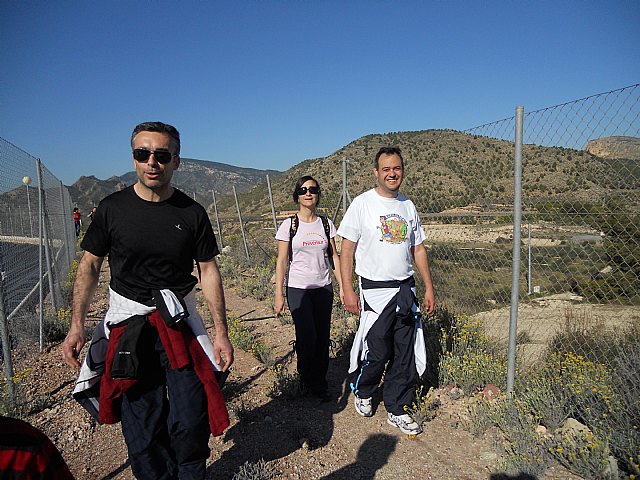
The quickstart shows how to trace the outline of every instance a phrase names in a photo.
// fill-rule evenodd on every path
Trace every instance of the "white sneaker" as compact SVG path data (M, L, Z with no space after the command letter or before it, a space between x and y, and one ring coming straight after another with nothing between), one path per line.
M398 416L388 413L387 423L398 428L404 433L408 435L416 435L422 433L422 429L418 423L414 421L411 415L405 414Z
M371 397L367 398L359 398L356 396L354 396L354 402L355 408L358 414L365 417L371 417L373 414L371 399Z

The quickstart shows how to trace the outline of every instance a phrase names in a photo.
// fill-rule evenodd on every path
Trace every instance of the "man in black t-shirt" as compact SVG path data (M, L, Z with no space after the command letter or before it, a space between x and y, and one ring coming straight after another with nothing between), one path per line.
M102 421L121 420L133 473L139 479L204 478L210 431L218 435L228 424L228 418L211 418L227 414L212 371L218 369L225 373L233 362L233 348L228 338L223 287L215 257L219 252L210 222L204 208L171 185L172 174L180 165L180 140L178 131L172 126L158 122L146 122L135 127L131 139L137 183L104 199L97 209L81 245L85 252L79 264L73 291L73 310L70 330L62 346L65 362L76 369L80 367L78 357L85 343L84 322L97 285L103 260L108 256L111 274L109 310L101 326L103 337L109 338L104 373L95 364L93 353L96 334L90 348L92 369L102 372L99 415ZM119 383L115 373L116 355L111 362L116 340L134 331L138 332L134 342L139 363L137 373ZM194 260L197 264L202 291L215 324L215 339L211 344L195 307L194 288L198 280L193 274ZM186 305L187 316L176 315L178 324L164 323L156 306L162 300L170 309ZM112 395L117 395L118 412L107 420L103 417L112 414L113 398L103 399L105 389ZM208 358L211 362L203 370L201 358Z

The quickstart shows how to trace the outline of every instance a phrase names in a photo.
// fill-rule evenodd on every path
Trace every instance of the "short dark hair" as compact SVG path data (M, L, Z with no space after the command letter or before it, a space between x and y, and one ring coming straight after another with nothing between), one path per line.
M385 146L380 148L375 157L374 162L374 167L377 171L379 167L379 159L381 155L398 155L401 160L401 165L404 170L404 161L401 152L400 148L396 147L389 146Z
M131 136L131 146L133 150L134 139L137 134L144 131L163 133L168 135L175 151L171 153L180 156L180 135L177 129L171 125L160 122L144 122L137 125L134 129Z
M298 204L298 196L297 192L302 186L305 182L310 181L314 181L319 188L320 186L319 182L311 176L306 175L299 178L296 183L293 192L293 196L292 196L294 203ZM321 191L318 194L318 200L316 204L317 206L320 201Z

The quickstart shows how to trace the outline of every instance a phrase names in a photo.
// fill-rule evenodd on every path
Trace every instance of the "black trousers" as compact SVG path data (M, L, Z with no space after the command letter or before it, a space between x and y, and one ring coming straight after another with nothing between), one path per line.
M410 405L414 401L417 376L414 353L414 337L415 323L411 317L398 318L395 314L386 315L382 314L375 322L369 331L367 337L368 350L365 358L361 363L360 368L355 372L352 387L357 396L361 398L370 398L376 390L384 373L383 402L387 411L395 415L405 414L404 407Z
M132 470L136 478L142 480L205 479L206 461L210 453L208 442L210 435L206 397L202 383L192 368L172 369L156 329L147 324L142 337L145 351L143 379L124 394L122 405L122 429L127 447Z
M287 299L294 323L296 334L296 345L297 367L302 385L314 393L321 394L327 390L327 382L326 377L329 359L330 327L333 299L333 289L331 284L324 287L312 289L302 289L287 287Z

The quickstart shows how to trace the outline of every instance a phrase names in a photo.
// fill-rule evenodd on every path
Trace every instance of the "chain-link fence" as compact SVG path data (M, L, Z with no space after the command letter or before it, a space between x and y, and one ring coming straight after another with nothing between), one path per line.
M521 359L533 361L552 342L560 342L557 346L584 355L593 346L576 341L587 329L615 330L626 327L637 318L637 306L640 302L640 167L640 85L629 87L524 114L524 144L522 150L522 241L517 341ZM485 319L484 323L494 336L505 339L508 334L509 309L505 304L510 298L511 240L514 234L511 213L485 212L475 217L474 227L459 227L474 232L474 243L467 246L465 267L469 269L464 281L456 282L460 288L444 288L444 293L455 292L452 304ZM499 145L514 140L515 121L514 117L473 129L465 132L479 137L486 148L496 151L492 158L496 162L507 162L507 152L501 153ZM454 250L449 246L446 251L449 261L433 260L440 284L448 282L458 268L450 263L452 256L462 254L460 245ZM505 196L489 200L488 205L505 204L511 209L512 198Z
M325 158L301 163L273 181L270 196L258 189L241 196L243 231L238 227L238 216L227 215L237 206L222 200L224 243L263 268L246 290L272 291L270 271L260 260L275 258L273 209L279 223L296 209L290 198L296 178L310 174L322 183L321 211L339 224L350 198L374 186L372 159L380 146L400 146L405 159L405 178L402 189L416 204L423 220L440 315L425 324L430 366L423 380L431 384L452 383L469 394L491 382L506 387L523 406L523 422L514 411L498 416L515 427L528 426L533 418L554 433L553 441L520 430L514 438L531 439L510 447L525 469L533 462L540 466L547 451L574 472L587 472L585 478L595 478L597 448L610 468L623 474L640 474L640 402L640 112L640 84L528 113L517 106L516 116L461 132L442 130L392 133L366 136ZM570 416L589 427L587 458L575 460L575 436L565 445L559 427ZM237 268L227 273L235 280L243 275ZM604 478L619 478L612 469ZM446 331L446 346L440 335Z
M640 302L640 233L639 229L640 187L640 84L524 114L521 186L521 229L514 231L514 172L516 116L461 132L440 130L369 135L318 161L305 161L271 182L273 203L278 223L295 210L290 193L297 178L308 173L322 182L321 211L339 223L349 199L373 186L372 159L381 145L400 145L407 164L403 191L417 204L425 227L438 303L457 313L466 313L482 320L489 333L507 346L512 299L513 234L521 237L517 332L518 358L524 365L532 363L554 342L572 342L567 332L582 332L589 328L618 329L637 319L637 306ZM245 233L240 232L235 202L227 198L221 202L223 240L244 255L243 234L247 243L246 250L254 260L275 257L274 227L270 199L255 190L240 197ZM580 355L591 346L578 344L571 347Z
M75 256L76 244L70 195L66 187L35 158L0 137L0 169L3 173L0 182L0 319L1 341L6 379L12 378L10 348L26 342L38 342L42 348L44 341L56 333L52 329L59 329L60 322L56 321L61 309L68 308L70 287L67 277Z

